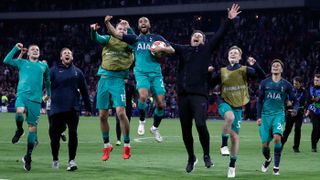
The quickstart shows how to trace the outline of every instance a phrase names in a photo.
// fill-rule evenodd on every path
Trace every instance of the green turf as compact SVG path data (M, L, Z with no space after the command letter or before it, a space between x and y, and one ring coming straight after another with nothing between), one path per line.
M15 130L14 114L0 113L0 179L53 179L57 180L66 179L117 179L121 180L126 179L131 180L152 179L150 180L163 179L169 180L174 179L195 179L199 180L206 179L226 179L227 167L229 162L229 158L220 156L219 151L222 121L217 121L211 120L207 122L211 137L211 154L215 166L209 169L205 168L202 158L202 151L199 142L197 133L194 127L195 151L199 161L194 171L189 174L185 173L185 167L187 159L187 155L182 141L180 125L178 120L164 119L160 127L160 131L164 138L164 143L156 143L148 131L152 123L152 119L148 119L146 125L146 135L139 137L136 132L138 123L137 118L133 118L131 125L131 135L132 157L128 160L122 160L122 147L115 146L110 158L107 162L101 162L101 155L102 141L99 128L99 121L97 117L81 117L78 130L79 138L79 143L77 156L76 160L79 168L76 172L66 172L66 167L68 158L66 142L61 144L60 155L61 166L59 170L55 170L51 169L51 154L48 133L48 125L46 116L42 116L39 124L38 133L40 144L34 151L33 156L32 168L31 172L25 172L22 167L21 157L25 154L26 148L26 134L21 140L19 144L15 145L11 144L11 139ZM236 179L319 179L320 175L319 166L320 153L312 153L310 147L310 140L311 124L303 124L302 132L301 153L293 153L292 148L292 137L290 136L289 141L286 145L282 158L280 171L281 175L277 177L272 176L272 170L264 174L259 171L263 158L257 124L253 122L243 122L240 134L240 151L238 157ZM111 143L115 144L115 128L114 117L110 117L111 127ZM24 126L26 130L26 124Z

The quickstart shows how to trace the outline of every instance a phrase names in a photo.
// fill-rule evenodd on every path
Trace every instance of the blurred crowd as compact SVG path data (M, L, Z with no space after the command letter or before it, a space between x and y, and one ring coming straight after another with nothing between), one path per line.
M89 0L69 0L65 1L47 0L30 0L26 1L12 0L2 0L0 6L0 12L10 12L33 11L50 11L69 10L92 9L112 8L129 7L150 6L169 5L201 3L220 2L235 2L232 0L174 0L93 0L95 1Z
M262 10L257 12L251 11L241 13L217 50L213 52L212 64L216 70L227 64L227 49L233 45L241 47L243 52L242 61L244 65L248 56L253 56L266 72L270 71L269 64L275 57L285 61L284 77L291 81L293 77L299 75L304 79L305 85L309 85L314 73L319 71L320 59L320 32L319 16L303 10ZM74 54L74 64L81 68L86 76L90 92L90 99L94 101L96 86L98 79L96 73L101 61L101 53L102 47L90 40L90 24L98 22L103 26L103 17L97 18L53 20L24 20L0 21L0 59L4 60L5 56L18 41L26 45L33 43L38 44L40 48L42 60L47 60L50 67L58 62L60 50L64 47L70 48ZM160 34L170 42L181 44L188 44L193 30L199 29L207 33L207 40L218 28L221 22L226 16L226 12L217 12L213 13L193 13L174 15L156 15L150 16L152 32ZM160 59L166 88L166 116L174 118L178 116L176 88L176 71L177 59L174 55ZM0 96L6 96L9 107L14 107L15 92L18 80L17 70L5 65L0 61ZM257 80L251 80L250 85L251 102L246 107L245 119L254 119L255 107L255 97L258 86ZM219 88L212 86L209 92L209 115L217 116L217 107L211 96L219 93ZM114 17L114 24L118 18L127 19L134 30L138 34L137 24L138 16L130 17ZM211 0L196 0L193 2L207 2ZM131 73L130 80L134 85L134 77ZM107 33L103 27L99 32L103 34ZM163 3L172 1L159 1L155 0L150 2L159 2ZM183 4L184 0L177 0ZM115 2L110 0L105 2Z

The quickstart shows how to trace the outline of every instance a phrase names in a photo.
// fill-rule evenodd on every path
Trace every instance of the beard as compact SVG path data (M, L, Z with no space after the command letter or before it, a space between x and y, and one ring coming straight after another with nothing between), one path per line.
M143 28L139 28L140 32L140 33L145 34L147 34L149 32L149 28L145 27Z

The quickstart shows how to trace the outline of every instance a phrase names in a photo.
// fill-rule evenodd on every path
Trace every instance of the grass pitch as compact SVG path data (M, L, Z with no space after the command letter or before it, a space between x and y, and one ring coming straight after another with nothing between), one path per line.
M111 129L110 136L110 140L114 147L109 160L105 162L101 161L101 156L102 140L99 125L98 117L81 117L78 130L79 142L76 159L79 169L74 172L66 172L68 158L67 143L62 142L59 155L61 166L59 170L55 170L51 168L52 161L48 131L48 122L46 116L41 116L38 131L38 136L40 143L33 152L32 170L29 172L25 172L22 167L21 157L26 153L26 134L20 141L20 143L15 145L11 144L11 139L15 130L15 114L11 113L0 113L0 179L31 179L60 180L65 179L72 180L89 179L148 180L167 179L165 180L192 179L200 180L211 179L226 179L227 169L229 161L229 157L222 157L219 153L221 128L223 121L208 120L208 128L210 132L211 140L210 146L211 150L211 156L214 162L214 167L207 169L204 165L202 158L202 151L196 130L193 131L195 152L199 161L194 171L189 174L185 172L185 168L187 161L187 154L182 141L180 124L177 119L164 119L160 126L160 131L165 140L161 143L157 143L149 132L149 129L152 124L153 119L147 119L146 128L146 133L143 137L137 135L138 118L133 118L131 122L131 135L132 157L128 160L122 160L122 146L115 146L116 138L115 131L115 118L111 116L109 121ZM266 173L260 172L260 167L264 159L262 153L260 139L258 133L258 127L255 122L243 122L240 134L240 149L236 166L236 179L303 179L308 180L320 178L320 152L316 153L311 153L310 133L311 135L311 124L303 124L302 131L302 136L300 149L302 153L294 153L292 149L293 139L292 133L283 151L280 169L280 176L276 177L272 175L272 168ZM273 156L273 145L271 151ZM27 129L25 122L24 129Z

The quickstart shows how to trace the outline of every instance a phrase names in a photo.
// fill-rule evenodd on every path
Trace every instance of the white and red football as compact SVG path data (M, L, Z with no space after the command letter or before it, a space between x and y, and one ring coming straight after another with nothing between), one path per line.
M166 54L163 52L156 52L158 53L153 52L153 48L154 49L158 46L162 47L166 47L166 44L162 41L157 41L153 42L153 43L150 48L150 51L152 55L159 58L160 57L164 56Z

